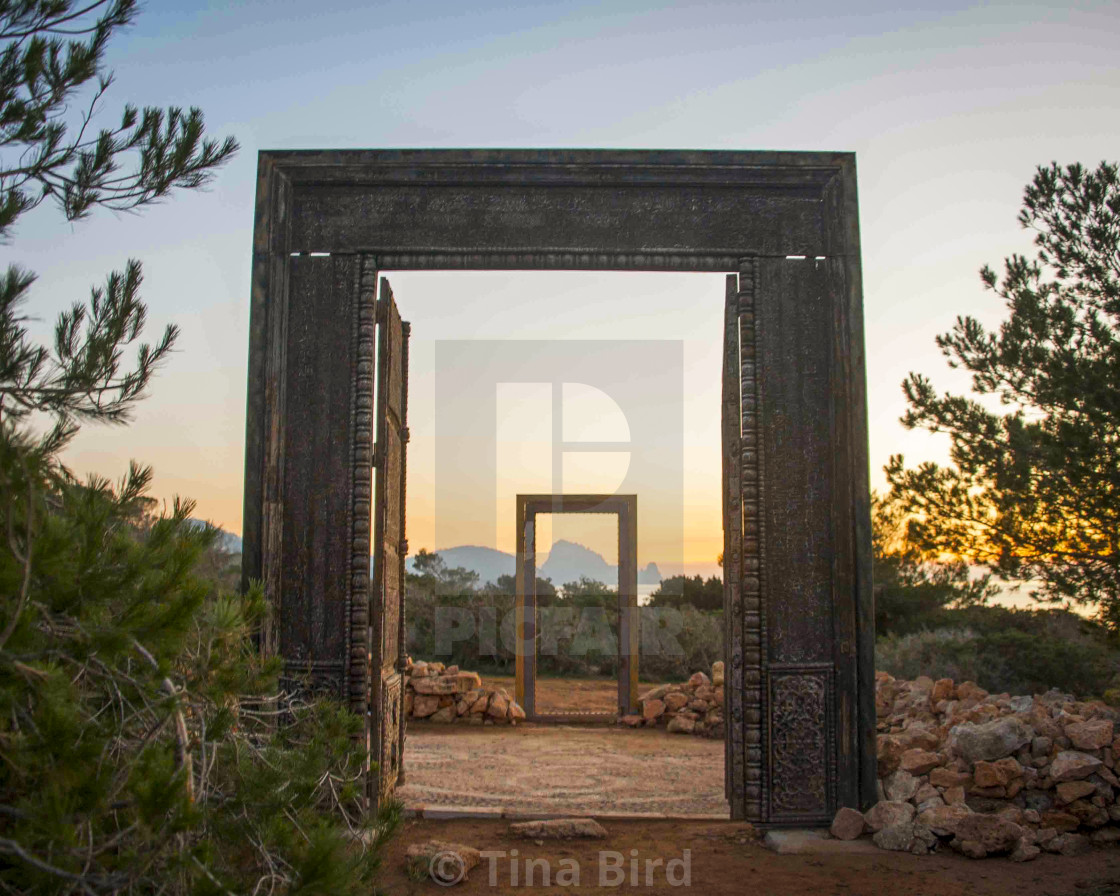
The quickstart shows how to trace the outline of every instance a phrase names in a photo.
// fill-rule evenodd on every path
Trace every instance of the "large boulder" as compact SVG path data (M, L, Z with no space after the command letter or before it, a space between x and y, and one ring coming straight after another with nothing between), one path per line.
M949 745L952 750L968 761L974 763L981 760L994 761L1011 755L1034 737L1034 730L1017 716L1008 716L980 724L965 722L952 728L949 735Z

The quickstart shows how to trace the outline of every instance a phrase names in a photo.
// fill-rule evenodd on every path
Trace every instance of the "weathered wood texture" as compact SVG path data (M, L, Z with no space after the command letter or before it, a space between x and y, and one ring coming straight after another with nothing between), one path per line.
M370 702L371 743L377 747L378 767L376 778L370 777L370 799L377 805L390 798L401 772L403 753L403 687L404 561L407 549L405 538L405 458L408 434L406 426L408 325L402 321L388 279L381 278L377 310L378 336L375 465L377 470L374 505L374 567L369 650L372 694Z
M291 305L288 311L284 386L280 495L270 496L274 502L282 501L279 519L272 518L270 535L279 530L279 551L273 550L269 558L270 597L279 604L277 648L285 660L285 675L295 683L308 676L313 686L327 690L344 700L348 697L350 594L352 451L351 392L354 362L354 318L359 269L355 257L291 258L289 268Z
M826 241L820 209L820 194L844 157L823 153L642 152L428 150L424 151L270 152L267 158L283 167L292 184L291 250L307 252L370 252L376 254L383 269L438 268L733 270L741 255L823 254Z

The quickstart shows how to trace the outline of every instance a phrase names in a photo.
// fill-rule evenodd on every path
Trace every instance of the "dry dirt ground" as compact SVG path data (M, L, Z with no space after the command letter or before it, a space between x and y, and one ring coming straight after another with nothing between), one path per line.
M613 713L617 712L617 679L539 678L536 685L536 705L539 712L569 712L574 710ZM514 676L503 676L483 675L483 686L489 688L504 688L511 696L515 694L516 685ZM639 694L657 686L653 683L643 682L639 684Z
M397 790L407 807L444 806L499 808L524 812L574 813L606 815L654 812L665 815L724 815L729 811L723 795L723 741L667 733L662 729L623 729L612 726L576 727L563 725L475 726L409 723L404 756L406 783Z
M427 879L415 880L405 871L405 854L408 844L433 838L506 854L493 860L494 882L490 884L490 860L485 858L453 892L460 894L507 894L521 892L613 894L621 893L694 893L706 896L861 896L1072 896L1103 896L1105 883L1120 881L1120 849L1095 850L1082 858L1066 858L1045 854L1031 863L1015 864L1006 859L971 860L947 851L924 857L895 853L843 855L777 855L761 847L752 837L750 826L741 823L637 820L605 820L609 838L599 841L534 841L510 837L507 821L462 819L443 820L407 820L389 847L381 880L384 891L395 896L428 896L448 890ZM650 883L646 885L646 861L680 859L689 849L688 884L682 885L683 866L675 865L673 882L667 879L663 864L651 867ZM535 863L533 885L527 885L527 860L546 860L552 873L551 886L543 886L543 864ZM578 886L571 886L573 862L578 869ZM630 859L637 860L637 878L631 879ZM558 886L557 877L564 868L569 872ZM617 881L619 860L624 880ZM511 874L511 861L516 869L516 883ZM600 850L611 852L600 860Z
M409 844L434 838L505 853L492 861L485 858L453 892L464 894L507 894L520 892L659 893L695 892L704 896L920 896L1120 896L1120 849L1096 850L1078 859L1047 855L1024 865L997 858L977 862L946 851L923 857L877 851L838 855L777 855L761 847L749 824L716 820L604 819L610 837L603 841L533 841L510 837L507 820L410 818L388 848L381 886L392 896L417 896L448 891L427 878L415 879L406 872L405 852ZM399 790L406 804L501 808L525 812L608 815L647 811L675 815L727 813L723 795L723 742L665 733L662 729L623 730L609 726L585 727L542 725L472 727L413 723L409 727L405 756L407 783ZM546 680L539 683L538 706L552 711L581 706L612 710L615 698L614 681ZM487 677L486 684L514 690L512 678ZM680 882L685 849L689 850L688 886ZM549 864L552 885L543 886L543 860ZM676 859L671 880L663 863ZM531 885L527 860L535 860ZM573 866L578 868L578 887L573 885Z

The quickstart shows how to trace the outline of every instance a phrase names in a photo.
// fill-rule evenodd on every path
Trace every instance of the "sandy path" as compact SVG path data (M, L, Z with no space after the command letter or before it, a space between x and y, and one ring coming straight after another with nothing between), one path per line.
M661 729L630 729L531 724L507 728L410 723L404 757L406 783L397 792L407 805L469 806L546 812L578 812L598 814L661 813L669 815L726 814L729 810L723 796L723 741L668 733Z

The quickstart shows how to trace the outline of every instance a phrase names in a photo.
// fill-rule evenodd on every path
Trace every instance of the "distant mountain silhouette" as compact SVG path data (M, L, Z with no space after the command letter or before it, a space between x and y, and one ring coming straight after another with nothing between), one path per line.
M218 527L220 534L218 540L218 544L227 552L233 554L238 554L242 553L242 541L241 537L227 531ZM206 521L200 520L196 518L188 518L188 524L197 528L201 528L207 525Z
M551 550L538 565L538 576L549 579L557 586L576 581L582 576L613 586L617 584L617 566L608 564L602 555L580 544L561 539L553 545ZM516 556L493 548L477 546L458 546L436 552L450 568L460 567L477 572L480 584L495 582L501 575L515 575ZM638 584L655 585L661 583L661 575L656 564L652 562L638 572ZM414 572L413 557L409 557L406 562L407 569Z

